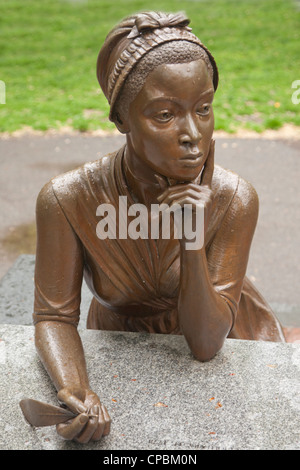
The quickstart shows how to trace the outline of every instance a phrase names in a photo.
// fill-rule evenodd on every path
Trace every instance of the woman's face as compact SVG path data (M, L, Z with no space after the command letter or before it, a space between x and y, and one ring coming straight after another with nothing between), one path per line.
M185 64L160 65L149 74L142 89L129 107L127 143L130 156L138 159L139 163L156 173L181 181L192 181L198 176L204 164L208 154L214 126L214 120L212 106L214 91L213 84L206 65L202 59Z

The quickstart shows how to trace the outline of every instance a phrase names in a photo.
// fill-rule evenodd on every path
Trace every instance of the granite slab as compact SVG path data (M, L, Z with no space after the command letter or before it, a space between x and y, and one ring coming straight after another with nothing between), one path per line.
M0 281L0 324L32 325L32 316L34 300L34 281L35 255L23 254L18 257L14 264ZM92 295L84 280L83 282L81 296L81 307L80 326L85 327L88 310L92 299Z
M37 355L34 344L34 330L32 326L2 324L0 328L0 450L135 450L279 450L300 450L300 345L227 339L222 350L210 362L200 363L192 357L184 338L179 336L117 332L107 332L79 329L84 346L91 385L107 407L112 419L111 433L99 442L83 445L63 440L56 434L55 427L34 428L25 421L18 403L22 398L32 398L57 405L56 392Z

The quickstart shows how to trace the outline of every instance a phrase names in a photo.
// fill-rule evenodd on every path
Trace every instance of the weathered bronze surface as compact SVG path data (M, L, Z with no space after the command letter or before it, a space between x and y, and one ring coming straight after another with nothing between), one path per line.
M220 350L226 337L252 340L285 341L281 326L268 305L245 275L250 248L258 217L258 197L250 183L214 163L214 120L212 103L218 84L218 70L212 55L188 27L189 21L181 14L146 13L135 15L122 21L108 36L100 52L97 65L98 80L111 106L110 118L126 137L126 145L114 153L53 179L40 192L37 203L37 239L34 318L37 351L58 392L58 399L79 416L65 423L56 424L58 433L66 439L74 439L82 443L98 439L109 432L110 419L98 396L90 389L83 350L77 327L80 311L81 284L84 276L94 296L88 316L87 328L178 334L184 335L193 355L200 361L208 361ZM97 208L106 203L118 213L121 198L129 206L138 203L149 209L154 204L179 205L185 214L187 203L193 208L193 228L198 207L204 213L204 245L196 249L187 249L188 240L185 233L180 239L171 234L169 239L145 237L136 238L123 236L132 218L117 221L116 231L119 236L100 239L96 229L98 223Z

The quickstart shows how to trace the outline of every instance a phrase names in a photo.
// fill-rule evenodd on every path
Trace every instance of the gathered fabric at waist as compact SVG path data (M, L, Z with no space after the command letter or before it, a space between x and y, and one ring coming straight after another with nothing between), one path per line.
M161 310L147 305L131 306L122 307L118 312L112 310L99 303L96 298L93 298L89 310L87 321L87 329L93 329L115 331L120 331L141 332L167 334L181 334L178 322L178 314L177 307L170 309Z
M90 307L87 322L87 328L92 329L116 331L140 332L181 335L177 305L173 308L159 309L152 306L152 313L148 310L149 315L145 315L144 305L134 307L140 311L140 316L137 316L138 311L130 311L129 306L127 312L118 313L100 304L96 298L93 298ZM283 331L279 322L269 306L261 295L247 277L245 277L240 300L235 324L228 337L236 339L256 340L260 340L276 342L285 342Z

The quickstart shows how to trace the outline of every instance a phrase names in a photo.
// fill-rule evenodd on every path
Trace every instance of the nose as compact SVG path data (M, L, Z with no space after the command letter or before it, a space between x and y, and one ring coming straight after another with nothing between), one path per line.
M182 145L197 145L202 138L202 135L199 128L199 123L195 122L194 118L190 115L185 117L181 130L179 138L179 143Z

